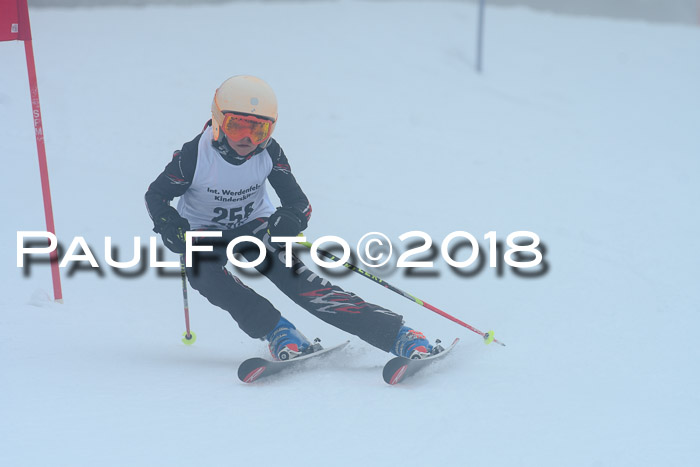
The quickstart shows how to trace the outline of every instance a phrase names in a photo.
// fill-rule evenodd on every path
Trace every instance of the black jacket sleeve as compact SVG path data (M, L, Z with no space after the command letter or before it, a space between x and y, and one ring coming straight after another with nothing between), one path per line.
M289 163L280 145L272 138L267 148L272 159L273 167L268 179L280 199L283 207L290 208L299 213L302 224L302 230L306 228L311 215L312 209L308 199L300 187L291 171Z
M175 209L170 206L171 201L185 193L191 184L194 176L197 159L198 145L201 134L193 140L184 144L181 150L175 151L172 159L166 166L164 170L150 185L145 195L145 201L148 212L157 229L159 219L169 217Z

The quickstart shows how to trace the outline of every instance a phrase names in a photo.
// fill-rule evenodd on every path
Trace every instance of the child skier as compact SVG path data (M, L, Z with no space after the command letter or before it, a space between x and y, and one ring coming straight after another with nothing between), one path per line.
M212 244L215 251L195 254L192 267L186 269L189 283L213 304L229 312L242 330L251 337L265 339L274 358L281 360L297 357L313 349L309 341L267 300L245 285L226 269L226 245L234 238L250 234L262 240L268 250L264 262L256 268L297 304L325 322L357 336L379 349L409 358L422 358L430 355L433 347L423 335L404 325L402 316L370 303L315 274L294 256L291 268L285 267L284 247L270 241L271 236L295 236L306 229L311 213L311 205L292 174L287 158L277 141L271 138L278 118L276 97L267 82L252 76L234 76L225 81L216 91L212 105L212 118L201 133L175 153L165 169L149 187L145 197L147 208L154 223L154 231L161 234L163 242L172 252L185 253L185 232L192 230L215 230L223 232L219 241L195 237L196 244ZM233 250L252 262L259 255L257 248L244 248L242 242ZM274 209L266 191L266 180L275 190L283 206ZM179 196L177 211L169 202Z

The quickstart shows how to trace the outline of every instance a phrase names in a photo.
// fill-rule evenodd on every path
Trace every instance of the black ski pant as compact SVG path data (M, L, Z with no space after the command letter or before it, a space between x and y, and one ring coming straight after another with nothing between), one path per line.
M306 267L303 262L293 255L292 267L286 267L284 245L271 243L267 231L267 219L258 219L233 230L222 231L222 238L195 238L195 245L213 245L214 252L194 252L192 267L187 268L187 276L192 287L197 290L213 304L229 312L244 332L254 338L261 338L268 334L279 321L281 314L268 300L258 294L225 268L227 262L226 247L231 240L244 235L255 236L266 245L265 260L255 268L270 280L287 296L300 306L325 322L356 336L384 351L390 351L403 321L402 316L376 305L366 302L356 295L332 284ZM249 242L242 242L234 247L233 253L239 253L249 262L256 260L260 254L259 247Z

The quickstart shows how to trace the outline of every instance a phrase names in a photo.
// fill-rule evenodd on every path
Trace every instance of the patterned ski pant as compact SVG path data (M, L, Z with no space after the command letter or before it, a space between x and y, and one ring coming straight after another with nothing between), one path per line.
M266 299L247 286L224 267L227 263L226 247L231 240L244 235L252 235L263 241L267 249L265 259L256 269L274 283L276 287L297 304L323 321L360 338L378 348L389 352L403 322L402 316L378 306L364 301L360 297L337 286L308 269L300 259L293 255L292 267L286 267L284 245L271 244L267 231L267 219L257 219L236 229L224 231L219 239L196 237L195 245L213 245L214 252L194 252L192 268L187 268L187 276L192 287L197 290L213 304L227 311L245 333L254 338L263 337L272 330L280 319L280 312ZM258 247L250 242L244 242L234 246L233 253L239 253L248 261L254 261L260 254Z

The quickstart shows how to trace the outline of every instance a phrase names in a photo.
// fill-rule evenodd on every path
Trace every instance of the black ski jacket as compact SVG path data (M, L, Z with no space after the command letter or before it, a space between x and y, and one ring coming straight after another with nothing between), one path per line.
M173 199L184 194L192 183L194 176L197 162L199 142L202 132L191 141L185 143L181 149L174 152L172 160L167 164L164 170L150 185L145 195L145 201L150 216L152 220L160 218L173 209L169 204ZM307 226L312 210L308 199L301 189L293 174L286 156L277 141L271 138L266 148L259 148L250 155L243 157L235 153L225 141L221 143L211 142L223 159L232 164L239 165L256 156L266 149L272 158L273 167L267 179L280 199L283 207L290 208L299 213L303 231ZM212 124L210 120L204 128Z

